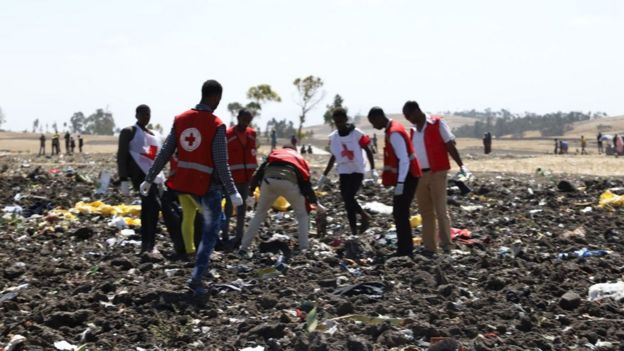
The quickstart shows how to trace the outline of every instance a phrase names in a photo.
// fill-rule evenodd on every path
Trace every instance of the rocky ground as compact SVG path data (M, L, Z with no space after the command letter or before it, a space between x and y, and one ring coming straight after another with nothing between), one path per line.
M184 287L194 263L167 259L172 247L164 229L157 239L163 255L139 255L138 235L109 225L110 216L83 214L72 220L49 212L54 208L68 209L81 200L95 201L96 176L101 167L113 168L110 154L31 162L26 156L5 156L0 159L0 208L21 205L21 214L4 213L0 225L0 348L12 341L23 349L151 350L374 350L391 349L416 350L455 350L455 340L467 350L624 350L624 309L621 301L609 298L589 302L588 291L593 284L619 281L624 274L624 230L622 209L604 209L597 206L599 195L609 188L623 187L622 179L481 174L470 184L474 191L465 197L450 187L449 207L454 228L471 230L473 238L459 237L451 254L432 258L390 258L394 243L391 214L375 213L372 228L357 238L348 238L345 214L335 185L321 199L330 209L327 236L312 235L313 250L302 255L287 251L296 248L295 224L288 214L274 214L259 236L253 258L243 260L231 253L216 252L210 274L211 295L203 300L192 296ZM371 185L359 193L361 202L391 203L391 192ZM608 250L607 255L562 259L558 255L584 248ZM99 198L107 204L131 203L113 190ZM287 271L273 269L281 251L286 253Z

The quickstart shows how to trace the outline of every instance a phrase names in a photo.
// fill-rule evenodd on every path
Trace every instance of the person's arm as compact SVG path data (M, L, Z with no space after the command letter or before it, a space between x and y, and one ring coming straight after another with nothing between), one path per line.
M175 128L176 127L172 126L171 130L157 156L145 179L146 183L153 183L154 180L162 170L169 161L174 154L177 147L177 143L175 135Z
M409 170L409 165L410 163L406 145L404 140L399 133L392 133L390 136L390 141L396 155L399 161L398 164L398 175L397 182L400 183L404 183L404 182Z
M460 168L464 166L456 146L455 137L448 126L444 121L440 121L440 129L439 127L440 134L447 147L448 153Z
M220 125L217 129L212 145L213 160L219 179L223 185L228 195L233 195L237 193L228 163L226 131L225 125Z
M359 140L359 144L365 152L367 156L371 170L375 170L375 166L373 154L371 150L371 139L364 133L358 129L355 130L361 135Z
M253 175L251 180L250 183L250 194L253 194L258 186L260 186L260 183L264 177L264 174L266 166L267 166L268 162L264 161L259 167Z
M121 181L126 181L129 177L128 163L130 155L129 152L129 144L133 136L133 128L125 128L121 130L119 137L117 156L117 162L118 174Z
M372 152L370 149L370 145L364 147L364 150L367 156L371 169L371 170L375 170L375 168L374 157Z
M323 173L324 176L326 177L329 173L333 167L335 162L335 157L336 156L332 155L329 160L327 165Z

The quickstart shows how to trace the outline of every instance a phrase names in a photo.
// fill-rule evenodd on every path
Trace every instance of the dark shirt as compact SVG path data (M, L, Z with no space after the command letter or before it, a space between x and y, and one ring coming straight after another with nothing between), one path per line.
M140 184L145 180L145 174L134 160L129 151L130 143L136 132L136 126L129 126L120 131L118 146L117 159L118 173L120 180L124 181L127 180L131 180L134 188L139 189Z

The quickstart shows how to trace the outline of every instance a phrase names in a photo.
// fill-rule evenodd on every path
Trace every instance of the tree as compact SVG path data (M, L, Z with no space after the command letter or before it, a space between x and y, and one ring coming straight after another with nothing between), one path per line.
M321 90L324 84L321 78L310 75L304 78L296 78L293 83L298 91L299 99L297 102L301 109L301 113L299 117L300 122L297 134L300 138L302 135L302 127L305 122L307 113L315 107L324 97L324 91Z
M39 120L37 117L33 122L33 127L32 132L35 133L36 133L36 132L39 127Z
M343 102L344 102L343 98L338 94L336 94L334 98L334 100L332 104L325 106L328 108L323 116L324 120L324 123L329 125L333 130L334 126L334 122L332 116L333 111L338 108L343 108L347 111L348 109L343 106Z
M254 117L260 115L260 111L264 103L273 101L274 102L281 102L281 98L278 93L273 90L270 85L266 84L261 84L259 85L250 87L248 90L246 95L249 100L251 100L246 106L247 109L249 109Z
M111 113L102 109L97 109L95 113L91 114L90 116L85 119L84 131L90 134L113 135L114 131L115 125L113 117Z
M296 131L294 127L294 123L285 119L279 120L273 118L266 124L266 135L269 135L270 131L274 129L278 138L285 138L294 135Z
M5 116L1 108L0 109L0 129L2 126L6 121Z
M71 128L74 134L75 133L81 133L84 131L84 127L86 122L86 118L82 112L75 112L70 119Z

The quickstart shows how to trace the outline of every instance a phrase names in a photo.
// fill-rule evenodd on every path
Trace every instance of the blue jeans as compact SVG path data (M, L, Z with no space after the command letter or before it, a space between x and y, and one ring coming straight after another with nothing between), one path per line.
M202 236L196 256L196 263L192 273L192 281L201 281L204 273L208 266L210 257L216 244L220 227L220 220L222 213L222 209L221 205L222 195L220 191L216 190L211 190L197 200L201 207L201 212L204 222L202 230Z

